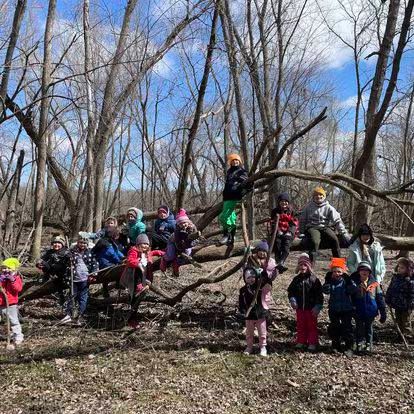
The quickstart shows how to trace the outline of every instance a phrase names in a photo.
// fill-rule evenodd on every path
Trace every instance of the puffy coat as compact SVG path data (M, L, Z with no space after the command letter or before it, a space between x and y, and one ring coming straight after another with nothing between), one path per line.
M71 259L73 271L73 278L74 282L80 282L88 280L88 274L98 271L99 265L97 258L91 249L80 250L76 245L75 247L71 249Z
M240 186L248 179L248 173L243 167L239 166L233 166L228 169L226 175L226 179L224 188L223 193L223 201L232 200L241 200L244 194L245 194L249 191L250 187L246 187Z
M294 299L296 302L298 309L310 310L316 306L323 307L323 297L322 286L320 280L313 274L308 272L304 274L299 274L294 277L288 288L288 294L289 300Z
M414 280L407 276L408 277L397 274L394 274L392 278L389 286L386 293L385 298L385 302L392 308L405 311L414 309Z
M359 281L352 296L353 302L355 309L355 314L357 318L375 318L379 313L383 314L386 313L384 298L380 285L371 274L365 287L362 282ZM356 280L356 275L351 275L351 279Z
M324 284L322 288L325 294L329 295L329 299L328 306L330 311L337 312L348 312L353 310L352 295L355 291L356 286L347 274L343 274L341 279L337 280L332 277L332 272L328 272L326 275Z
M123 253L119 249L116 243L112 240L107 239L103 238L105 239L100 239L92 250L92 251L96 256L98 260L100 270L101 269L120 264L124 258Z
M300 221L300 233L305 233L306 230L310 228L319 228L334 227L341 234L346 234L347 232L346 228L344 224L338 211L326 200L320 204L318 204L313 201L309 202L303 210L301 214Z
M168 217L165 219L156 218L154 225L154 229L155 233L162 234L163 234L167 233L171 235L174 231L176 227L176 221L174 216L171 212Z
M127 256L126 267L129 268L136 268L140 265L142 265L142 258L141 254L136 246L134 246L129 249ZM166 253L161 250L152 250L147 253L146 257L147 261L146 268L147 272L145 277L151 281L152 281L153 277L153 262L155 257L161 257Z
M22 291L23 285L22 279L20 273L14 273L14 277L15 277L14 281L6 280L1 281L1 286L6 294L8 301L9 306L18 304L18 294ZM6 307L5 299L3 294L0 294L0 307Z
M283 210L279 207L277 207L272 210L271 215L272 225L271 227L272 233L274 228L277 214L279 214L278 231L285 233L289 231L292 233L292 237L294 237L297 231L299 224L299 222L295 215L292 208L288 207L289 208Z
M378 241L373 241L368 247L368 256L362 254L361 245L359 239L356 239L349 247L349 252L347 260L347 266L350 273L356 272L358 266L361 261L368 261L372 268L373 274L376 280L380 283L382 282L386 272L386 267L384 257L382 252L383 248Z
M135 244L138 235L146 232L146 227L144 223L142 222L143 214L141 210L137 209L138 213L137 217L135 221L129 221L126 226L128 230L128 236L131 244Z
M42 255L40 260L36 265L41 268L45 274L50 275L54 275L59 278L63 278L67 277L70 266L70 251L67 247L63 247L59 250L49 249Z

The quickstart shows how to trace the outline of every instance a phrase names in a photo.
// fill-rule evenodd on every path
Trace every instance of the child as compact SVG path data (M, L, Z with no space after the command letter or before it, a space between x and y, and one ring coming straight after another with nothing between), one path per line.
M334 227L345 240L349 241L350 238L340 215L334 207L330 205L326 198L326 193L324 189L320 187L316 187L313 192L313 200L303 209L300 219L300 233L308 237L311 245L309 255L313 264L315 264L322 236L328 239L332 247L332 253L333 257L341 257L340 244L335 231L330 227Z
M88 280L90 275L98 271L98 262L96 257L88 247L88 243L89 239L86 237L79 236L76 245L70 250L71 256L71 270L73 273L73 298L68 298L66 310L66 316L61 321L61 323L67 323L72 321L74 314L73 304L77 304L78 308L77 324L80 326L84 323L84 314L86 310L88 300L89 292Z
M132 207L127 210L127 223L126 228L128 232L129 242L130 246L134 244L139 234L146 232L146 227L142 220L143 216L143 212L139 209L134 207Z
M279 218L274 251L278 269L281 274L288 269L284 264L289 254L291 244L295 236L298 225L298 221L290 205L290 201L288 193L284 192L278 196L277 207L273 209L271 213L272 229L272 235L273 233L275 224L277 220L277 214Z
M157 219L155 220L154 227L152 234L152 248L164 249L166 248L168 241L174 232L176 227L176 221L173 214L172 214L167 206L162 205L158 208L157 213Z
M246 354L251 354L253 351L254 329L257 328L259 335L260 356L267 356L267 351L266 347L267 335L266 317L268 312L268 298L271 288L271 282L267 275L267 272L261 272L252 267L246 267L243 272L243 278L246 285L239 290L239 311L245 316L246 330L246 338L247 346L244 352ZM259 291L256 297L257 288ZM257 298L256 304L253 302Z
M8 316L12 333L11 340L16 346L22 344L24 337L22 333L22 329L20 324L18 312L18 295L21 291L23 287L22 279L18 271L20 264L19 260L16 258L7 258L1 263L0 284L1 288L0 299L0 314L2 319L5 320ZM8 312L6 301L4 295L7 295L8 305Z
M350 358L353 354L353 330L352 325L353 309L352 298L351 296L355 289L355 286L346 272L345 258L331 258L330 270L326 275L323 287L323 293L330 295L329 300L328 311L330 322L328 329L328 333L332 341L332 350L341 351L341 341L343 340L345 344L344 354Z
M165 253L160 250L150 250L150 244L148 236L145 234L141 234L137 237L136 246L131 247L128 252L126 266L125 270L121 277L121 285L128 289L131 297L131 303L133 307L128 323L131 328L137 328L138 322L136 318L137 308L137 302L139 302L139 298L145 294L153 280L153 261L155 257L162 257Z
M396 269L386 293L385 298L386 304L395 310L396 321L402 333L407 334L411 333L411 320L410 322L411 313L414 307L414 280L412 279L413 261L403 257L398 259Z
M236 224L237 216L235 210L236 205L240 202L242 198L250 189L250 187L242 187L248 177L247 171L242 166L242 160L238 154L230 154L227 159L228 163L230 167L227 172L225 184L223 192L223 208L218 218L223 230L223 238L219 241L219 245L230 245L234 244L234 238L236 230Z
M359 354L361 351L372 352L373 332L373 322L376 316L380 313L380 323L386 322L386 309L382 291L379 284L373 275L371 267L369 263L365 261L361 261L358 266L356 274L350 276L357 281L355 292L353 295L353 302L355 309L356 333L356 349ZM363 350L363 342L365 339L365 347Z
M176 216L176 228L173 235L168 242L166 252L161 261L160 266L160 270L164 272L169 265L172 265L174 278L179 276L179 267L187 262L187 259L180 257L181 253L190 256L192 251L192 247L196 244L197 240L200 236L200 233L188 217L184 209L180 209Z
M322 286L318 278L313 274L312 265L308 257L304 256L299 256L297 270L298 274L294 277L288 288L288 296L292 309L296 310L297 328L296 349L304 349L308 344L308 350L312 352L316 351L318 343L317 318L323 306L323 299Z
M65 300L64 290L68 285L68 279L70 268L70 252L66 245L64 237L60 236L54 236L51 241L51 249L48 250L42 255L40 260L36 263L36 267L42 270L43 274L43 278L42 283L46 283L52 277L56 278L55 281L57 285L60 306L64 306Z

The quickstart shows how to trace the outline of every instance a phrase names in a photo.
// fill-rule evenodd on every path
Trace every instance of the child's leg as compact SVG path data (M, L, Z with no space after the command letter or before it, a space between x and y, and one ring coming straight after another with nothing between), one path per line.
M332 251L333 258L334 257L341 257L340 243L336 234L331 228L325 228L321 231L323 232L325 237L330 244Z
M219 216L219 221L222 227L224 232L227 232L232 230L236 228L236 224L237 216L235 212L235 208L238 201L236 200L225 200L227 201L223 201L223 208Z
M275 240L274 251L275 259L276 263L279 263L281 259L282 255L282 238L279 236L277 236Z
M292 234L292 238L284 236L281 237L281 243L280 258L280 262L283 264L286 260L289 255L290 251L290 246L293 239L293 235Z
M297 308L296 312L297 326L296 325L297 331L297 335L296 342L299 344L306 344L306 338L307 340L306 333L306 318L305 311Z
M402 333L406 333L408 329L409 321L409 312L404 310L396 309L395 311L396 321Z
M363 342L365 335L365 324L363 319L358 317L355 318L356 324L356 341L357 347Z
M78 286L78 299L79 311L79 315L83 315L85 313L87 306L89 291L88 283L89 282L85 281L84 282L80 282L76 283Z
M259 338L259 346L262 347L267 345L267 330L266 319L264 318L265 319L260 319L256 321L256 325L258 330Z
M352 324L352 312L344 312L341 316L342 321L341 328L341 336L343 339L345 343L345 348L348 349L352 349L354 341L353 329Z
M365 334L366 346L368 347L372 347L373 339L373 323L374 319L367 319L365 322Z
M247 347L250 351L253 348L254 336L255 321L253 320L247 320L245 321L246 331L246 339Z
M307 338L307 342L311 345L318 345L318 336L317 323L317 319L318 318L313 315L311 310L306 310L306 322Z
M12 341L17 342L15 343L20 343L23 341L24 337L22 333L22 331L19 319L18 310L18 306L16 305L11 305L8 309L8 313L10 324L12 335Z
M332 341L332 348L337 349L341 348L340 347L341 327L341 321L340 316L337 312L329 311L329 315L330 323L328 329L328 333Z
M309 255L312 262L315 263L317 258L317 252L318 252L321 239L321 234L319 229L313 228L309 228L307 231L310 237L310 250Z

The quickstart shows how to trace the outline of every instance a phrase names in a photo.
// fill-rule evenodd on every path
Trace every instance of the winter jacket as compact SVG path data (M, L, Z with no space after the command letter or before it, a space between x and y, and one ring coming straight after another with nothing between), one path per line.
M76 245L75 247L71 249L71 261L73 272L73 278L74 282L80 282L87 281L90 273L97 272L99 268L99 264L97 259L95 255L91 249L80 250Z
M22 291L23 285L22 279L19 273L16 272L11 275L14 277L14 280L4 279L4 274L0 274L0 284L7 297L9 306L18 304L18 294ZM0 294L0 307L6 307L6 302L4 296L4 294Z
M67 277L70 269L70 249L64 247L59 250L49 249L42 255L40 260L36 265L41 268L44 273L48 275L53 275L63 279Z
M302 213L300 219L300 223L299 228L300 233L305 233L306 230L310 228L316 228L320 229L328 227L333 227L341 234L347 234L347 231L339 213L326 199L320 204L318 204L313 201L307 204Z
M226 179L224 188L223 193L223 201L232 200L241 200L246 193L252 188L250 186L245 187L241 185L246 181L248 177L248 173L243 167L239 166L231 166L228 170L226 174Z
M169 235L173 234L176 227L176 221L174 216L171 212L168 217L165 219L156 218L154 225L154 229L155 233L164 235L169 234Z
M271 228L272 232L273 232L276 221L277 214L279 214L278 231L285 233L289 231L292 235L292 238L294 238L298 228L299 223L291 207L282 210L280 207L277 207L272 210L271 215L272 224Z
M384 277L386 272L386 267L384 257L382 252L383 248L378 241L373 241L368 247L368 256L362 254L361 245L359 240L357 238L349 247L349 254L347 260L347 266L350 273L356 272L358 266L361 261L368 261L372 268L373 274L378 282L382 283Z
M385 296L385 300L386 304L395 309L405 311L414 309L414 279L410 278L410 277L397 274L394 274L391 280L390 284L388 288Z
M146 269L146 278L152 281L153 277L153 262L155 257L161 257L166 253L161 250L151 250L145 255L146 263L143 259L142 254L138 250L137 246L132 246L129 250L127 255L126 268L136 268L140 266Z
M288 296L290 301L296 302L298 309L307 310L312 310L316 305L319 309L322 309L323 303L323 295L321 282L319 280L314 274L308 272L304 274L299 274L294 277L288 288Z
M131 244L135 244L138 235L146 232L146 227L144 223L142 222L143 214L141 210L138 210L138 215L135 221L129 221L126 226L128 231L128 236Z
M332 277L332 272L328 272L326 275L324 284L322 288L325 294L329 295L329 301L328 305L329 311L336 312L348 312L353 310L352 295L355 291L356 286L355 285L347 274L343 274L342 278L337 280Z
M182 230L177 226L174 232L173 241L175 245L176 249L176 253L177 255L181 253L185 252L185 250L189 249L196 245L198 237L198 231L195 225L193 224L185 229L187 230Z
M103 238L105 239L100 239L92 250L92 253L96 255L99 265L99 269L103 269L111 266L120 264L124 258L124 256L115 242L115 241L109 239Z
M366 319L375 318L379 313L382 315L386 314L385 304L383 294L379 284L372 275L368 279L366 287L359 279L354 292L352 296L354 308L355 308L355 314L357 318ZM351 275L351 279L357 280L357 275Z

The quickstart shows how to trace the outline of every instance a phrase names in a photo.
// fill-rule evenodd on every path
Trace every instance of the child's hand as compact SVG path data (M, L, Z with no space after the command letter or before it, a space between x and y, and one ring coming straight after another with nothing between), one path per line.
M293 298L291 298L290 301L290 305L292 309L296 310L298 308L296 300Z

